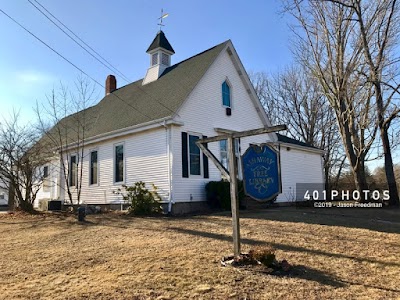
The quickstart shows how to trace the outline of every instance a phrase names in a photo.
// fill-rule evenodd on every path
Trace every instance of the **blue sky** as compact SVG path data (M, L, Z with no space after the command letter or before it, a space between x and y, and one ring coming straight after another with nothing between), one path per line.
M45 7L132 81L142 78L145 74L149 61L146 50L159 29L157 22L162 7L170 16L164 20L163 30L177 53L171 58L173 64L205 50L228 39L232 40L244 65L247 70L272 72L283 67L291 61L291 54L288 47L290 33L280 11L279 0L268 1L262 0L252 1L252 6L244 2L220 1L160 1L119 1L37 0ZM33 111L36 101L44 102L45 96L61 82L70 87L79 74L77 70L36 40L6 17L0 13L0 35L2 39L0 50L0 92L1 114L7 116L14 108L19 110L24 121L36 119ZM42 15L26 0L0 0L0 8L102 84L111 72L85 52ZM118 87L127 83L117 76ZM99 101L103 94L103 88L99 87Z

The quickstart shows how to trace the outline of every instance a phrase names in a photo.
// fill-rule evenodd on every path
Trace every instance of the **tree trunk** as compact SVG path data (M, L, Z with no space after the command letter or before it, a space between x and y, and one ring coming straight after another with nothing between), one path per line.
M383 12L384 16L387 12L389 17L380 20L381 24L377 31L378 33L378 42L368 35L367 26L364 26L361 1L357 1L354 8L358 18L364 51L365 56L370 69L370 74L375 91L377 110L377 117L384 154L385 164L385 172L390 196L389 205L394 206L399 206L399 197L393 167L393 163L388 134L388 129L390 122L385 125L385 111L386 113L391 100L389 97L384 104L384 92L382 88L382 76L384 68L389 65L386 56L391 52L388 49L388 42L391 38L390 31L393 26L397 27L394 31L398 31L398 24L394 23L392 24L396 18L396 1L391 1L388 3L382 3L383 6L379 6L376 8L377 14ZM373 59L374 50L371 50L370 43L377 43L379 51L375 59ZM383 35L379 36L382 28Z
M331 190L332 186L331 188L330 170L331 166L330 163L330 159L329 154L328 156L324 158L324 168L325 186L325 190L328 195L330 195Z
M350 164L353 176L356 189L363 195L363 190L367 190L368 188L367 182L365 174L365 154L358 154L357 156L353 148L353 143L351 138L352 136L352 131L350 130L350 126L348 120L343 120L343 124L341 130L342 135L342 139L345 149L346 155Z
M329 169L326 165L324 169L325 183L325 190L329 195L330 193L331 187L329 175Z
M365 167L364 163L361 163L354 169L353 174L356 188L360 193L361 199L360 197L361 202L364 202L365 200L363 191L364 191L368 190L368 186L365 173Z
M16 198L15 191L15 187L12 185L10 185L9 192L8 204L8 208L10 211L14 211L15 209L15 196Z
M375 87L377 104L378 122L384 155L385 173L388 186L389 190L390 199L389 200L389 205L395 207L399 206L399 197L394 172L392 156L390 147L390 143L388 133L388 126L386 126L384 118L384 107L382 90L379 81L375 80Z
M391 152L389 139L387 129L386 127L380 129L381 131L381 135L382 145L384 153L384 157L385 171L389 192L390 197L389 201L389 205L397 207L399 206L399 196L394 172L393 163Z
M21 201L20 199L20 204L19 208L24 211L30 213L34 213L35 211L33 207L32 203L31 203L28 201Z

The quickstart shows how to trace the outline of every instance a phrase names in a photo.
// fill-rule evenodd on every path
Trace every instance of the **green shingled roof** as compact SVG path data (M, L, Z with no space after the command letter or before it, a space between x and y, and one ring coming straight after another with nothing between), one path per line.
M84 116L87 125L85 132L86 139L92 137L156 120L173 116L178 110L225 46L229 42L227 41L168 68L163 73L158 80L157 80L142 86L142 79L122 87L105 96L98 104L85 110L67 117L60 121L49 133L55 133L57 126L64 128L72 127L76 127L76 123ZM71 144L75 139L71 136L68 140Z
M147 50L146 53L150 52L152 50L159 48L163 48L174 53L175 53L171 45L167 39L163 31L160 30Z

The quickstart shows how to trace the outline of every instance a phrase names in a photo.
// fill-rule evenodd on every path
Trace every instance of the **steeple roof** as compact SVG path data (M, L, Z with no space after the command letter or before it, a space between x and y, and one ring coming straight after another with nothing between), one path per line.
M150 52L152 50L159 48L163 48L173 53L175 53L171 45L167 39L163 31L161 30L160 30L147 50L146 53Z

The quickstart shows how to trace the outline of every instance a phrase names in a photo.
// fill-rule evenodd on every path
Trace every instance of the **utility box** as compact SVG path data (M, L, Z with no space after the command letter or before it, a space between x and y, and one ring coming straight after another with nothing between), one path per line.
M48 211L61 211L62 209L62 201L58 200L50 200L52 201L48 201Z
M85 207L79 207L77 211L78 211L78 221L82 222L85 221L86 211Z

